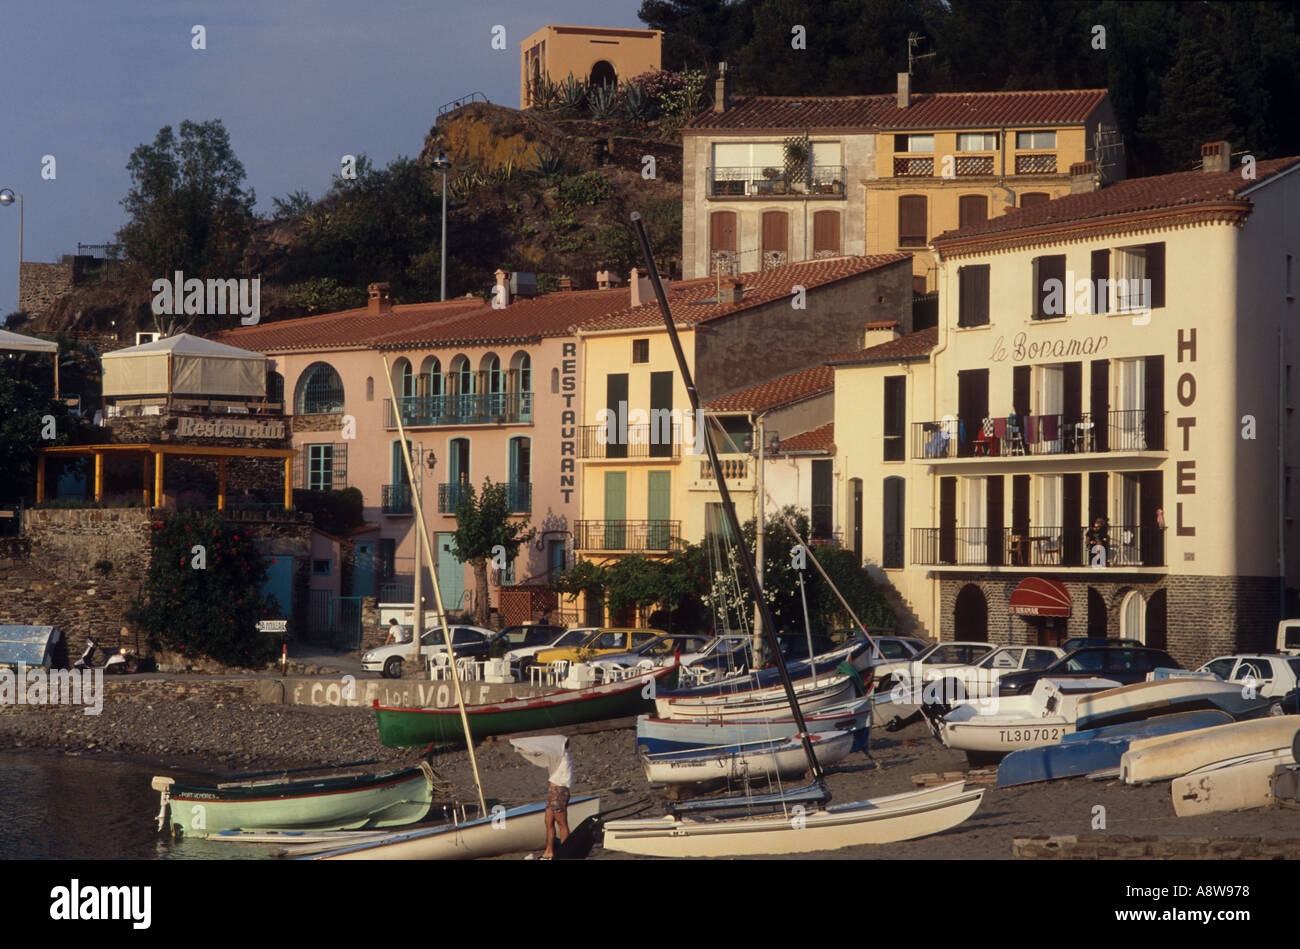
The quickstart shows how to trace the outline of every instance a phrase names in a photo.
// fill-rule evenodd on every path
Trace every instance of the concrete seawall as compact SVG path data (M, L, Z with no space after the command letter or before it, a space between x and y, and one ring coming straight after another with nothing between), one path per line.
M297 677L261 680L255 684L259 700L268 704L280 704L369 708L376 701L385 706L420 708L448 708L456 705L454 684L450 681L368 679L343 675L334 677ZM491 704L509 699L538 696L552 690L517 684L497 684L469 681L460 684L467 705Z

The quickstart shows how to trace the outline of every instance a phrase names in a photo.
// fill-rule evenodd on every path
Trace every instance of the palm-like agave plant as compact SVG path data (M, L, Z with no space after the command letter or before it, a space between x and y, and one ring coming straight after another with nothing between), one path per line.
M545 110L551 110L556 106L559 96L558 85L547 76L539 76L531 82L531 100L534 108Z
M634 121L639 121L645 118L648 113L649 102L642 86L627 79L622 86L622 94L623 108L627 117Z
M572 73L558 85L557 92L560 105L565 108L575 110L581 109L587 97L587 89L585 83L575 78Z
M593 119L605 119L611 116L614 110L616 97L614 87L608 84L601 84L592 88L588 94L588 106Z
M555 150L548 148L537 150L534 160L534 170L540 177L547 178L557 176L562 173L564 165L563 157Z

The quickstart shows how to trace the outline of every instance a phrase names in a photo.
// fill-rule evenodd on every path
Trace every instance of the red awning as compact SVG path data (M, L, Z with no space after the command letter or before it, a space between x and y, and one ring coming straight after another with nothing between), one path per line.
M1019 584L1011 594L1009 612L1014 615L1028 616L1069 617L1071 610L1071 598L1064 586L1058 582L1038 577L1028 577Z

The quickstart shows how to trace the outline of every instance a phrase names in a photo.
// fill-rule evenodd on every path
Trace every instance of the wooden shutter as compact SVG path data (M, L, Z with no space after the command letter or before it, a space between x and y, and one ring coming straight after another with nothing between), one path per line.
M1062 476L1062 539L1061 564L1067 566L1078 566L1082 563L1083 549L1083 532L1080 525L1082 514L1082 476L1078 473L1070 473Z
M1145 245L1146 268L1147 276L1151 283L1151 299L1148 307L1153 308L1165 307L1165 242L1158 242Z
M1014 533L1024 535L1029 533L1030 475L1014 475L1012 486L1012 529Z
M671 457L673 453L674 441L678 434L673 432L671 415L672 401L673 371L663 371L650 373L650 420L652 432L650 438L649 453L650 457Z
M899 246L925 246L927 231L927 200L925 195L904 195L899 197Z
M630 414L630 409L626 405L628 398L628 373L609 373L607 377L607 390L606 407L614 421L615 438L610 438L604 446L604 458L628 458L628 442L623 440L623 436L620 430L621 424L620 408L625 412Z
M963 327L985 325L989 324L989 265L979 265L959 268L959 325Z
M788 214L783 211L765 211L762 215L762 249L764 253L777 251L782 252L788 251Z
M939 562L952 564L956 559L956 477L941 477L940 483L939 538Z
M884 378L884 442L883 461L902 461L905 457L905 445L903 436L905 425L905 390L906 376L893 376Z
M1149 356L1145 359L1144 376L1144 418L1146 449L1151 450L1164 450L1164 356Z
M831 539L833 535L833 462L826 460L814 460L811 464L811 525L812 539Z
M1109 290L1110 250L1096 250L1091 253L1091 277L1094 303L1092 312L1098 314L1108 313Z
M1020 417L1030 414L1030 399L1032 376L1032 366L1015 366L1013 370L1013 411L1016 416Z
M984 195L964 195L959 198L959 227L964 227L985 222L988 218L988 198Z
M736 248L736 213L732 211L717 211L712 213L710 217L711 237L710 244L712 252L726 251L735 252Z
M1094 451L1103 452L1108 451L1108 439L1110 427L1109 412L1109 397L1110 389L1108 360L1093 360L1090 367L1091 379L1090 417L1094 427Z
M840 212L832 210L822 210L814 213L814 256L835 255L840 254Z
M1042 192L1031 192L1020 195L1020 206L1022 209L1031 207L1045 203L1051 200L1050 195Z
M1000 566L1004 562L1004 476L989 476L987 483L986 504L986 546L989 566Z
M1050 255L1035 258L1033 267L1034 275L1034 318L1038 319L1059 317L1065 315L1065 295L1072 291L1065 287L1066 267L1066 255ZM1060 295L1061 312L1048 314L1044 308L1050 291L1046 288L1050 280L1058 281L1061 290Z

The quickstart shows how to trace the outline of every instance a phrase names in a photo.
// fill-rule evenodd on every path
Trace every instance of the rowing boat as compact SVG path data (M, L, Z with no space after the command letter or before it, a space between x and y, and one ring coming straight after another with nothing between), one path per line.
M1274 787L1275 777L1296 762L1291 749L1273 749L1268 751L1226 764L1219 763L1198 769L1171 781L1171 796L1175 813L1181 817L1271 806L1276 799Z
M297 780L279 779L227 783L211 786L180 784L170 777L154 776L151 787L160 792L159 831L168 826L184 835L206 837L233 831L274 831L297 830L337 831L403 826L424 819L432 805L436 776L426 761L416 767L382 774L335 774Z
M1180 677L1134 683L1098 693L1078 701L1076 711L1076 728L1081 731L1139 720L1173 712L1181 712L1204 708L1218 708L1239 720L1265 713L1269 706L1269 699L1262 696L1246 699L1241 684L1197 678Z
M645 710L654 691L660 683L674 680L678 666L674 664L636 676L587 688L558 691L537 697L511 699L495 704L465 706L471 734L475 740L488 736L563 726L632 715ZM460 743L465 741L460 712L457 708L442 709L383 707L375 700L374 709L381 741L387 747L425 747L432 744Z
M937 723L939 739L950 749L964 751L977 758L986 755L1004 754L1058 743L1075 731L1076 706L1092 693L1110 686L1112 680L1090 679L1041 679L1028 696L990 697L957 705Z
M1121 779L1130 785L1176 778L1215 764L1225 765L1254 756L1272 752L1289 754L1300 725L1295 718L1284 716L1241 721L1200 730L1190 734L1156 737L1133 742L1121 759Z
M754 778L787 777L801 775L809 769L800 736L792 736L782 739L771 739L640 755L646 777L651 784L688 784L721 781L741 781ZM855 736L852 732L836 731L808 736L819 763L826 766L842 761L855 747Z
M647 715L637 716L636 748L649 754L752 741L788 738L796 734L798 728L786 705L781 708L782 715L769 718L744 718L696 721L667 719ZM805 724L813 731L841 730L861 733L870 728L873 700L867 696L846 703L821 708L805 715Z
M677 697L656 696L655 705L660 718L682 721L717 721L778 718L790 715L789 703L782 691L778 689L719 695ZM801 711L812 712L830 706L843 704L859 693L857 682L851 676L839 676L816 684L809 678L793 686Z

